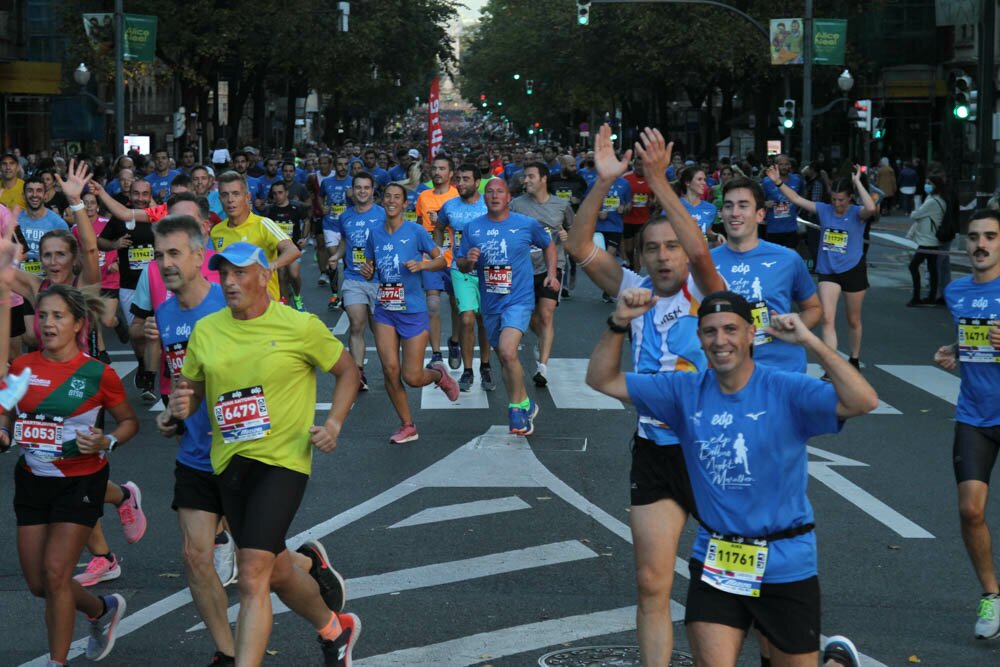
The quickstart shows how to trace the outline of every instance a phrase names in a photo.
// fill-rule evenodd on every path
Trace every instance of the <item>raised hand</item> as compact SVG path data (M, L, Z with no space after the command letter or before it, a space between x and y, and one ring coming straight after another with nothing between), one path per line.
M78 163L74 160L70 160L66 178L65 179L56 171L55 176L65 196L72 201L77 201L81 198L84 191L91 178L89 172L89 168L86 163L82 161Z
M623 325L644 314L654 307L658 300L651 290L643 288L628 288L622 292L618 300L613 317L619 324Z
M631 150L627 151L621 160L616 157L611 137L611 130L609 125L605 123L600 128L595 138L594 149L594 156L595 168L599 178L611 180L618 178L628 170L632 154Z
M647 178L664 178L672 156L673 142L668 143L659 130L646 127L640 134L640 141L636 141L635 148L636 154L643 159L645 171Z

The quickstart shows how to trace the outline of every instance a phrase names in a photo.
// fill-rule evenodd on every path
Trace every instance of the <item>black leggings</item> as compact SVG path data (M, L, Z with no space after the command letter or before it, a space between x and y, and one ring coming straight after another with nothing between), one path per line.
M926 259L929 278L929 300L933 300L937 294L938 274L938 255L922 252L924 250L936 250L937 246L918 246L917 250L914 254L909 264L909 270L911 275L913 292L913 298L920 301L920 293L921 279L919 267Z

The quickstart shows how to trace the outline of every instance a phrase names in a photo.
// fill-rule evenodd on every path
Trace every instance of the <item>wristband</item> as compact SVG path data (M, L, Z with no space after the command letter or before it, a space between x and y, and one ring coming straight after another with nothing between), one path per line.
M619 325L613 320L613 314L608 316L607 323L608 327L611 332L618 334L624 334L628 333L630 328L628 325L622 326Z
M778 188L779 188L785 185L784 181L780 181L776 184Z
M68 208L74 212L78 212L84 210L86 206L81 202L74 204L70 204Z
M8 437L10 439L12 438L10 430L6 427L0 427L0 432L1 432L5 433Z

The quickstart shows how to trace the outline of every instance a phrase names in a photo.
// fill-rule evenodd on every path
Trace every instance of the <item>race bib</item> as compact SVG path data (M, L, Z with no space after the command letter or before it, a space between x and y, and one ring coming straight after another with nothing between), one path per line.
M461 248L462 236L462 231L458 230L453 232L454 240L454 244L455 248Z
M512 286L512 265L487 265L484 270L486 289L487 292L497 294L510 294Z
M754 324L756 328L754 342L754 346L766 344L772 341L772 337L766 334L764 329L770 325L770 314L766 302L761 301L752 304L752 313Z
M186 355L187 341L174 343L164 347L166 369L174 379L180 375Z
M226 393L219 396L214 408L214 415L225 444L231 444L259 439L269 435L271 425L265 395L260 385Z
M414 222L417 220L417 215L415 211L406 210L408 211L404 211L404 220Z
M21 263L20 268L24 271L33 275L42 275L42 268L40 260L27 260Z
M331 214L336 218L337 218L346 211L346 204L332 204L331 207Z
M701 580L715 588L733 594L751 597L760 597L760 591L766 566L768 551L767 542L763 540L756 540L744 542L727 541L720 536L713 536L708 543Z
M773 210L775 217L787 217L790 212L790 202L777 202Z
M62 454L63 434L63 418L41 414L29 413L19 413L14 425L13 437L17 444L27 450L36 452L55 458Z
M277 222L278 225L285 235L291 237L293 233L293 223L289 222Z
M846 254L848 237L848 232L843 230L825 229L823 233L822 242L822 250L842 254Z
M647 207L649 198L647 193L636 193L633 198L632 203L633 207Z
M366 255L365 257L364 247L352 247L352 261L358 269L367 262Z
M128 248L128 257L129 265L132 270L141 271L148 264L154 260L154 248L151 246L134 246Z
M620 203L620 197L611 197L609 196L604 199L603 209L607 211L611 210L615 210L619 207Z
M969 318L958 318L958 338L959 352L958 357L960 362L971 363L1000 363L1000 350L995 349L989 342L989 330L1000 325L1000 320L996 320Z
M567 189L560 189L556 191L556 196L560 199L570 201L572 197L572 191Z
M399 282L392 282L390 283L381 283L379 287L378 296L378 300L382 307L390 311L403 311L406 309L405 298L405 292L403 283Z

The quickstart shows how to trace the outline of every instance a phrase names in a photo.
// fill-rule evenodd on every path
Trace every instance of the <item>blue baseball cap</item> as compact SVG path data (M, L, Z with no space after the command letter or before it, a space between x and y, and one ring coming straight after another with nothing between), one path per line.
M219 269L220 262L223 258L235 266L244 267L257 264L266 269L271 268L265 252L257 246L246 242L237 242L227 247L222 251L214 254L209 260L209 269L215 271Z

